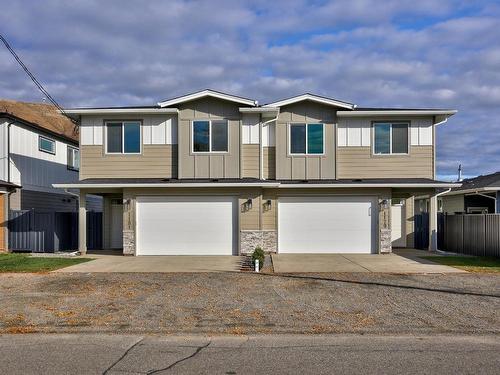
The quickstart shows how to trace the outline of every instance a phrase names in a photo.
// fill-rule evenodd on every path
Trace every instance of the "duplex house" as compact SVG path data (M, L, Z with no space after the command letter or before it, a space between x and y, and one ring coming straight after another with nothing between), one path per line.
M123 254L138 255L205 254L246 254L261 246L265 251L284 253L373 253L390 252L392 247L413 247L413 229L414 197L428 196L431 203L431 247L435 249L437 200L436 196L440 189L459 185L436 181L435 160L435 127L446 122L457 111L444 109L361 108L351 103L312 94L306 94L261 105L255 100L210 90L205 90L162 101L153 106L67 109L80 122L80 181L76 183L58 183L55 187L80 189L80 215L84 218L86 197L91 193L104 197L104 243L106 248L123 248ZM80 251L85 252L85 220L80 220Z
M70 183L78 181L79 160L78 129L68 118L60 114L58 110L52 105L41 103L29 103L10 100L0 100L0 252L8 249L8 241L7 228L9 210L35 210L66 212L78 210L78 201L77 196L53 187L51 183L58 182ZM94 197L90 201L89 209L98 209L101 200Z

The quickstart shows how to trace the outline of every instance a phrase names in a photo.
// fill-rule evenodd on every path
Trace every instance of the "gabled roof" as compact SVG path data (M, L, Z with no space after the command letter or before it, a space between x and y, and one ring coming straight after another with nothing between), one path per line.
M250 99L242 97L224 93L217 91L209 89L204 90L200 91L159 102L158 105L161 107L167 107L175 105L181 103L206 97L212 97L246 105L253 106L257 106L257 101Z
M78 131L72 121L60 113L56 107L50 104L40 103L32 103L9 100L0 100L0 117L7 117L33 127L38 128L70 140L74 142L78 142Z
M287 105L306 100L308 100L319 103L349 109L351 110L355 108L354 104L342 101L313 94L309 93L306 93L301 95L296 96L286 99L266 104L264 107L279 107Z
M462 182L462 186L454 189L446 195L453 195L471 192L480 191L484 192L489 191L500 191L500 171L491 174L478 176L479 177L464 179Z

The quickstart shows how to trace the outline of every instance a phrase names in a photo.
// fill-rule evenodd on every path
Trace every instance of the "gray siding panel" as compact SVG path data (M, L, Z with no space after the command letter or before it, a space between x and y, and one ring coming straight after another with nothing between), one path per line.
M306 101L286 106L281 108L276 127L276 179L328 179L335 178L335 126L336 116L335 108L328 106L308 101ZM324 135L325 139L325 144L324 155L317 156L313 155L301 156L293 155L289 155L288 150L289 135L288 134L288 123L323 123L325 131Z
M210 98L205 98L186 103L180 106L179 111L179 127L178 131L179 153L179 178L240 178L240 137L241 117L239 111L239 105L227 101ZM202 120L225 119L228 121L229 133L229 152L221 154L197 153L192 153L192 120Z

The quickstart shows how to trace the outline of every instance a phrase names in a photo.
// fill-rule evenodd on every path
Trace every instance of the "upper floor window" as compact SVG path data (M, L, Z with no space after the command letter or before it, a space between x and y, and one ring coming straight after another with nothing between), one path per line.
M385 123L374 123L374 154L408 154L408 135L409 123Z
M141 151L141 125L139 121L128 121L116 122L106 122L106 153L139 154Z
M228 124L226 120L206 120L202 121L193 121L192 138L193 152L228 152L228 146L229 142L228 137Z
M69 146L67 148L67 165L68 169L77 171L79 170L80 162L79 149Z
M319 123L301 124L293 123L295 124L290 124L290 144L289 146L290 154L307 155L315 155L324 153L324 125Z
M39 150L45 152L55 155L56 151L56 142L53 140L40 135L39 138Z

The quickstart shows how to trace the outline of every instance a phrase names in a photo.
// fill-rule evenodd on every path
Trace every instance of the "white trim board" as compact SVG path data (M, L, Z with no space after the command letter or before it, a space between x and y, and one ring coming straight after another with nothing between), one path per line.
M344 102L337 100L316 95L307 93L300 95L294 97L274 102L265 105L262 107L279 107L284 106L298 102L308 100L319 103L349 109L355 109L355 105L350 103Z
M185 95L175 98L159 102L157 103L161 107L166 107L202 98L207 96L230 101L251 106L257 106L257 101L250 99L240 97L211 90L207 89L201 91L190 94Z

